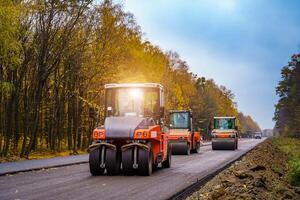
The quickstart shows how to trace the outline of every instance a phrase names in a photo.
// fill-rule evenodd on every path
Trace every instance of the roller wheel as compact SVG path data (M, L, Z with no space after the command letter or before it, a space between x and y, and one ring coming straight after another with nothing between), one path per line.
M200 142L197 142L196 145L195 149L192 150L192 153L200 153Z
M212 143L212 150L219 150L219 148L217 144L213 142Z
M123 173L126 175L132 175L134 174L133 163L133 149L129 149L127 150L122 152L122 165Z
M98 148L93 150L92 150L89 155L89 165L91 174L95 176L96 175L103 175L105 170L105 169L100 167L100 161L101 163L100 154L100 149ZM102 148L104 148L103 146Z
M172 150L171 150L173 155L189 155L190 153L190 147L188 143L186 142L181 142L177 143L173 143L171 144L172 148Z
M171 166L171 157L172 153L170 152L172 152L171 145L168 146L167 159L166 160L162 162L162 167L165 168L170 168Z
M153 166L152 157L152 152L150 151L145 150L141 148L138 151L138 171L140 175L146 176L150 176L152 173L152 164Z
M110 175L115 175L119 173L121 163L120 154L117 150L107 149L106 152L106 166L107 174Z

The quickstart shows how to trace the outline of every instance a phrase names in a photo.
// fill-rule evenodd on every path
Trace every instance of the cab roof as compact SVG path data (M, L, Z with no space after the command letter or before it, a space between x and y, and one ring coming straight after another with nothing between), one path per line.
M235 119L237 117L214 117L214 119Z
M169 113L182 113L187 112L192 113L192 111L190 110L170 110Z
M105 89L110 88L158 88L163 89L163 86L161 84L157 83L123 83L119 84L115 83L110 83L112 84L105 84Z

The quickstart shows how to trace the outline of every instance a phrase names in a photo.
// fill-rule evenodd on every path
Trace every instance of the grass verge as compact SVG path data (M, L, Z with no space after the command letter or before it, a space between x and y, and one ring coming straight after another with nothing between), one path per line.
M273 144L286 154L288 158L287 165L288 173L288 177L287 175L290 184L294 186L300 186L300 139L294 138L277 137L272 139Z

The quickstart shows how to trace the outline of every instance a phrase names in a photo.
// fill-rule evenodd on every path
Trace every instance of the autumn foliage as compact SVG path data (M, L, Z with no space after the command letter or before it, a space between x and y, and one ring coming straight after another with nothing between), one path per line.
M105 83L120 82L160 82L165 88L166 109L193 109L197 127L201 128L204 135L208 136L213 116L239 116L242 120L245 116L237 111L237 107L233 100L234 94L223 86L219 86L212 80L207 80L190 72L187 63L181 59L177 53L172 51L164 52L157 46L142 38L143 34L132 14L124 12L121 5L115 4L108 0L102 1L83 0L71 1L41 0L0 0L0 154L5 157L14 154L26 158L31 152L47 149L54 151L63 151L68 150L75 153L79 150L84 150L90 142L90 134L97 123L103 123L104 118L103 113L104 92L103 87ZM245 131L245 122L240 119L240 128ZM247 123L254 124L253 120L248 116Z
M276 89L276 92L279 97L279 100L275 107L276 107L275 115L274 119L276 123L275 127L278 133L283 136L295 136L300 137L300 54L295 54L291 57L291 61L287 64L289 65L283 67L281 71L282 80L279 83Z

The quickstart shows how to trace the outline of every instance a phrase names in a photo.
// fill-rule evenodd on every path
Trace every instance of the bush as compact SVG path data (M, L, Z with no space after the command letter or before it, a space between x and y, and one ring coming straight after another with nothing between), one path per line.
M288 178L291 185L296 186L300 186L300 160L290 160L288 163Z
M287 162L288 173L287 177L291 185L296 186L300 186L300 139L295 138L277 137L278 138L273 138L273 144L278 147L281 151L288 155L288 164Z

